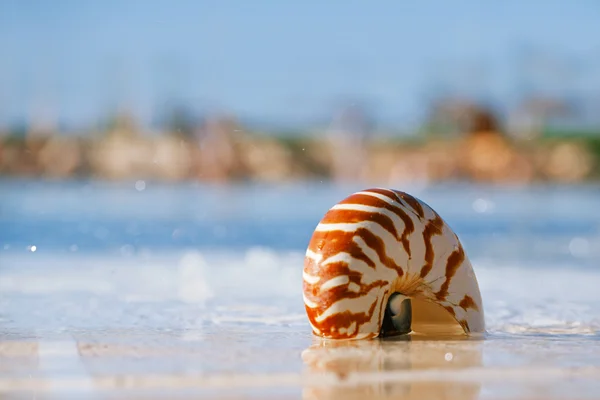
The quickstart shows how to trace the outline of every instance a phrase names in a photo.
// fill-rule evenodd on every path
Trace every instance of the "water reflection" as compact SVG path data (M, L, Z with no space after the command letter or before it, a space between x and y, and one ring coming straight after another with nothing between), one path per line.
M7 335L3 333L3 337L0 341L0 376L7 378L21 377L29 375L33 371L37 369L39 362L39 343L32 340L14 340L4 339Z
M331 376L330 384L304 387L303 396L304 400L345 399L352 398L387 399L385 398L406 399L446 398L474 399L478 398L481 390L481 384L477 382L457 381L442 379L444 371L477 367L482 365L482 344L480 340L463 339L455 337L424 340L416 337L366 341L330 341L315 339L315 343L302 352L302 359L310 375ZM440 379L433 378L427 374L419 375L418 371L439 373Z

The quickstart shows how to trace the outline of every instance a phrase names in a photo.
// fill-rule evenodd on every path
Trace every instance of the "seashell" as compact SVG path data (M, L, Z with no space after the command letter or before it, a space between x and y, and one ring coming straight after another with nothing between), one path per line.
M306 251L303 274L303 294L306 312L314 334L328 339L365 339L406 334L418 335L445 334L475 335L484 333L485 325L482 301L477 279L458 237L444 220L424 202L406 193L392 189L374 188L354 193L331 208L316 227Z

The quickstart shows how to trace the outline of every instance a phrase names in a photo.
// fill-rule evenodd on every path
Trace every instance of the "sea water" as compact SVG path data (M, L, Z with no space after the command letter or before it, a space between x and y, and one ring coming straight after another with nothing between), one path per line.
M475 267L483 298L488 334L484 340L399 340L331 343L311 336L301 296L303 254L314 228L329 207L365 185L334 185L325 183L208 185L143 182L54 182L7 180L0 182L0 393L22 398L132 398L201 396L205 398L587 398L600 398L600 187L588 186L489 187L456 183L437 186L394 186L426 201L455 229Z

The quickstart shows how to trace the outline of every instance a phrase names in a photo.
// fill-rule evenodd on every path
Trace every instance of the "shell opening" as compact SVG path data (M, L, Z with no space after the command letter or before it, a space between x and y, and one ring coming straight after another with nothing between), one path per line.
M412 314L411 299L399 293L394 293L389 298L387 303L379 336L384 337L395 336L409 334L412 330Z
M409 334L414 335L464 335L466 332L453 315L442 306L433 302L417 298L409 298L399 293L395 293L390 296L387 303L379 337L389 337Z
M465 335L466 333L461 325L452 314L445 309L442 305L426 300L412 298L412 328L414 334L423 335Z

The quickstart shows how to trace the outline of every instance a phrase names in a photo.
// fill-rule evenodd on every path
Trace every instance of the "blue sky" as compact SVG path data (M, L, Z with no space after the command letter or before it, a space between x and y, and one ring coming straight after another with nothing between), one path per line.
M226 109L247 117L296 124L326 114L337 99L351 97L372 101L381 117L393 123L410 124L421 119L427 98L444 90L472 94L499 101L509 101L524 90L587 94L600 91L600 2L595 0L563 1L448 1L438 0L407 2L388 0L360 1L258 1L73 0L0 0L0 124L7 124L43 109L68 122L83 124L124 103L146 121L161 109L161 99L178 99L198 108Z

